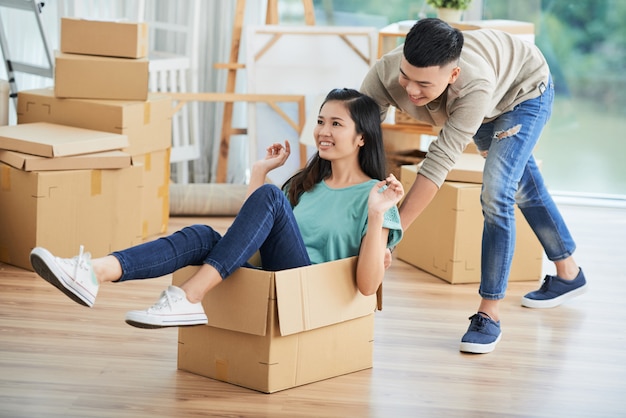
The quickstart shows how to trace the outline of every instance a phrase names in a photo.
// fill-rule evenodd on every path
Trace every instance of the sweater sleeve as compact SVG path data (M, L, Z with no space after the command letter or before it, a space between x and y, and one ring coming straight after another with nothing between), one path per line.
M389 230L387 245L387 249L393 247L399 243L402 238L403 234L398 208L394 206L385 213L383 223L383 227Z
M437 139L430 144L424 161L421 166L419 173L434 182L438 187L442 185L448 173L452 168L469 143L473 140L473 136L483 122L485 112L489 104L490 92L487 86L474 89L464 97L456 99L451 105L449 116L438 135Z

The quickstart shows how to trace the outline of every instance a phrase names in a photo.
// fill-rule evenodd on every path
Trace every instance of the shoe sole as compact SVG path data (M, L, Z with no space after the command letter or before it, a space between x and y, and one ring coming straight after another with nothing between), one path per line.
M587 292L588 288L588 284L586 284L576 289L555 298L550 299L546 300L536 300L523 297L521 304L523 307L541 309L554 308L571 299L581 295Z
M480 354L484 354L492 352L497 344L501 340L502 332L495 341L489 344L481 344L475 343L461 342L460 351L465 353Z
M30 261L33 268L38 275L61 291L72 300L81 305L89 307L93 307L93 302L86 299L75 289L69 284L72 282L71 278L66 278L64 272L56 267L53 256L46 249L36 248L30 253Z
M171 327L182 327L189 326L206 325L208 322L206 316L191 316L184 320L168 320L161 318L143 318L137 315L127 314L125 321L127 324L137 328L148 329L155 329Z

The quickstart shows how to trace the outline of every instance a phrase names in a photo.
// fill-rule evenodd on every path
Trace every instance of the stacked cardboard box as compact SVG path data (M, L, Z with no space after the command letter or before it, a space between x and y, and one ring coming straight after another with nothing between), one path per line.
M62 98L89 98L146 101L148 94L148 84L149 72L147 54L147 24L123 22L89 20L72 18L61 18L60 50L55 55L55 96Z
M483 220L480 198L484 158L477 154L463 154L431 203L407 230L397 249L398 258L451 283L480 283L481 248ZM543 248L517 206L515 210L516 224L516 237L515 252L508 281L538 280L542 274ZM419 165L410 165L401 167L401 180L405 189L409 189L415 180Z
M30 270L28 255L34 246L45 246L58 256L69 257L77 253L79 245L83 245L95 256L102 256L114 250L136 245L146 238L166 231L169 217L169 156L171 144L171 99L164 95L148 94L147 28L144 23L105 22L63 18L61 24L61 49L56 55L54 88L18 92L18 125L1 127L0 136L0 260Z
M141 196L143 189L143 167L131 165L131 155L120 150L128 145L128 138L124 135L40 122L0 127L0 261L30 270L29 253L36 246L44 246L56 254L67 257L75 255L80 245L85 245L94 256L102 256L114 250L141 243Z
M55 60L55 88L31 90L18 93L18 124L37 122L45 122L126 135L129 143L123 150L131 155L132 164L142 166L144 171L144 186L142 196L142 238L147 238L166 232L169 219L169 197L172 100L166 95L148 92L147 28L146 23L99 21L70 18L62 18L61 23L61 49Z

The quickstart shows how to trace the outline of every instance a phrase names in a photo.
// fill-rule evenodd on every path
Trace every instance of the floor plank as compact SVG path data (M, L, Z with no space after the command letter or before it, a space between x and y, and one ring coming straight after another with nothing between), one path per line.
M502 307L503 337L495 352L485 355L469 355L458 352L459 341L478 303L477 284L452 285L396 259L385 278L383 310L376 314L374 368L268 395L176 370L177 330L139 330L123 324L125 311L152 305L171 277L102 287L95 307L91 310L73 303L34 273L0 263L0 417L190 417L194 416L359 417L592 417L616 417L623 416L626 392L626 245L626 209L565 205L561 208L579 245L576 256L590 280L589 293L556 309L532 310L520 307L519 298L538 284L534 282L511 282ZM225 231L231 218L171 218L170 231L191 223L204 222ZM553 268L546 262L545 273L553 273Z

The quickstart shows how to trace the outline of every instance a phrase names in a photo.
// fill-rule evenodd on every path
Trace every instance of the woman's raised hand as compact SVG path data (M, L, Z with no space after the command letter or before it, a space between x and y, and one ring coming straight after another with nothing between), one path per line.
M370 212L379 213L383 213L398 203L404 195L404 189L400 181L391 173L386 179L379 182L374 185L370 192L368 203L369 209Z
M268 172L283 165L284 165L290 154L290 144L286 139L284 145L279 143L275 143L266 148L266 155L264 159L257 161L256 164L263 168Z

